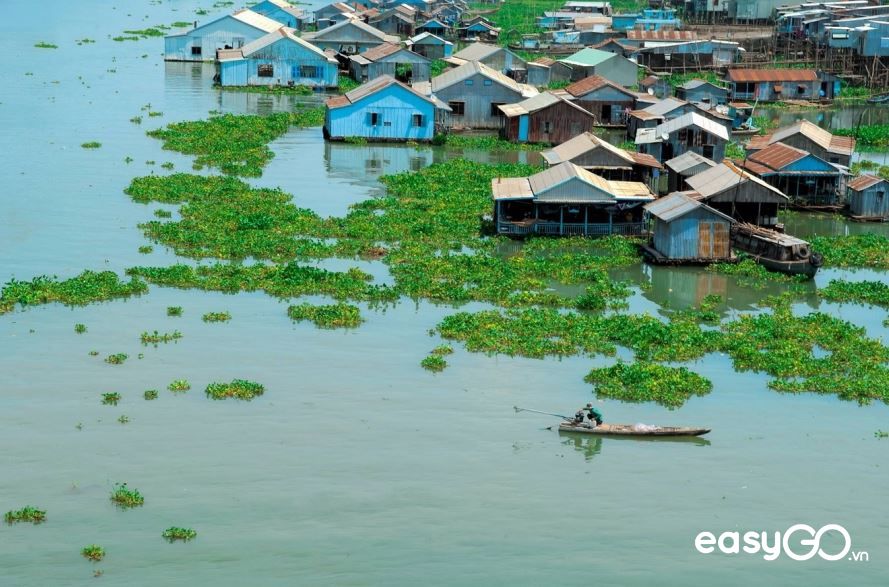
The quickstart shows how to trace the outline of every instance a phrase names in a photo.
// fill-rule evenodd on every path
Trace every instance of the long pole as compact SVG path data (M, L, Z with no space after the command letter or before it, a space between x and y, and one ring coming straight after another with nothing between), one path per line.
M514 410L517 412L524 411L553 416L561 418L567 420L572 420L572 417L566 416L559 414L541 411L532 409L522 408L514 406Z

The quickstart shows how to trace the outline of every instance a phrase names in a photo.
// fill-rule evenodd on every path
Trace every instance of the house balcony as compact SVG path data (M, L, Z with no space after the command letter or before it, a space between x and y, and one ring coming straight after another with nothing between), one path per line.
M497 225L497 234L518 236L531 235L569 236L605 236L612 235L635 236L643 235L646 229L644 222L602 223L573 223L535 220L523 221L498 220Z

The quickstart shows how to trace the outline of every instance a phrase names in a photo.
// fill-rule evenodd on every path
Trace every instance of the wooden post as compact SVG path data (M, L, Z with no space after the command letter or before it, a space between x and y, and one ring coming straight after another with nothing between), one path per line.
M564 224L563 220L564 212L564 206L560 206L560 235L564 235Z
M589 206L585 204L584 209L584 234L585 236L589 236L588 231L588 210Z
M608 234L611 235L613 234L613 216L611 211L608 212L609 216L609 227Z

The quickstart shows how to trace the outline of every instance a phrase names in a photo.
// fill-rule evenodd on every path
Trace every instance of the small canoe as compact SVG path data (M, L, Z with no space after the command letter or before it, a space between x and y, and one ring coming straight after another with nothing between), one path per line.
M594 428L589 428L582 425L576 425L572 422L565 421L559 425L559 430L562 431L604 436L643 436L647 437L656 436L668 437L683 436L698 436L708 433L711 429L683 427L640 426L627 424L612 424L604 423Z

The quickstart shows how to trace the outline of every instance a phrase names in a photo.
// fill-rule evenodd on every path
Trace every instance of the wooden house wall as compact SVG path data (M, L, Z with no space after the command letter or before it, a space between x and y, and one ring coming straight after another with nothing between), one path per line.
M452 46L444 43L434 42L424 43L417 43L412 46L413 51L430 59L441 59L445 57L450 57L452 53Z
M386 34L397 35L404 37L409 37L414 35L414 25L391 15L378 21L375 21L370 25L386 33Z
M615 56L595 66L591 75L599 75L612 82L625 87L635 86L638 82L637 72L638 68L637 64L619 55Z
M595 122L592 116L584 112L579 111L570 105L560 101L548 107L529 114L529 121L528 142L560 144L585 132L591 131ZM549 123L549 132L545 131Z
M217 49L232 48L239 48L267 34L230 16L226 16L182 35L165 37L165 60L174 61L215 61ZM192 47L201 47L200 55L192 55Z
M716 104L723 105L727 103L728 91L715 88L706 85L688 90L680 87L676 89L676 97L691 102L707 102L710 104Z
M378 140L432 140L435 128L435 108L432 104L400 86L392 85L355 103L344 107L326 110L325 129L327 137L334 139L342 139L348 137L361 137ZM420 114L424 117L422 126L414 126L413 114ZM371 113L377 113L379 118L376 125L371 124Z
M509 70L520 69L527 69L527 62L511 52L505 49L504 48L479 61L498 72L505 73Z
M480 74L475 74L466 80L459 82L435 92L436 97L446 103L455 101L464 103L464 115L460 116L452 113L449 116L449 124L460 127L498 129L501 125L501 114L492 114L492 104L512 104L524 100L521 93L487 78ZM489 81L491 85L485 85L484 81Z
M248 58L235 61L224 61L219 64L221 86L269 86L294 84L315 87L336 87L338 78L338 64L331 63L325 58L287 39L282 39L253 54ZM301 66L311 66L316 68L319 75L312 77L302 77ZM258 70L260 65L272 65L273 75L269 77L259 77Z
M663 255L672 259L724 259L730 256L730 221L706 209L700 207L669 223L654 219L653 244L655 249Z
M862 191L848 190L848 197L849 207L851 215L871 218L889 218L889 185L885 182L880 182Z

